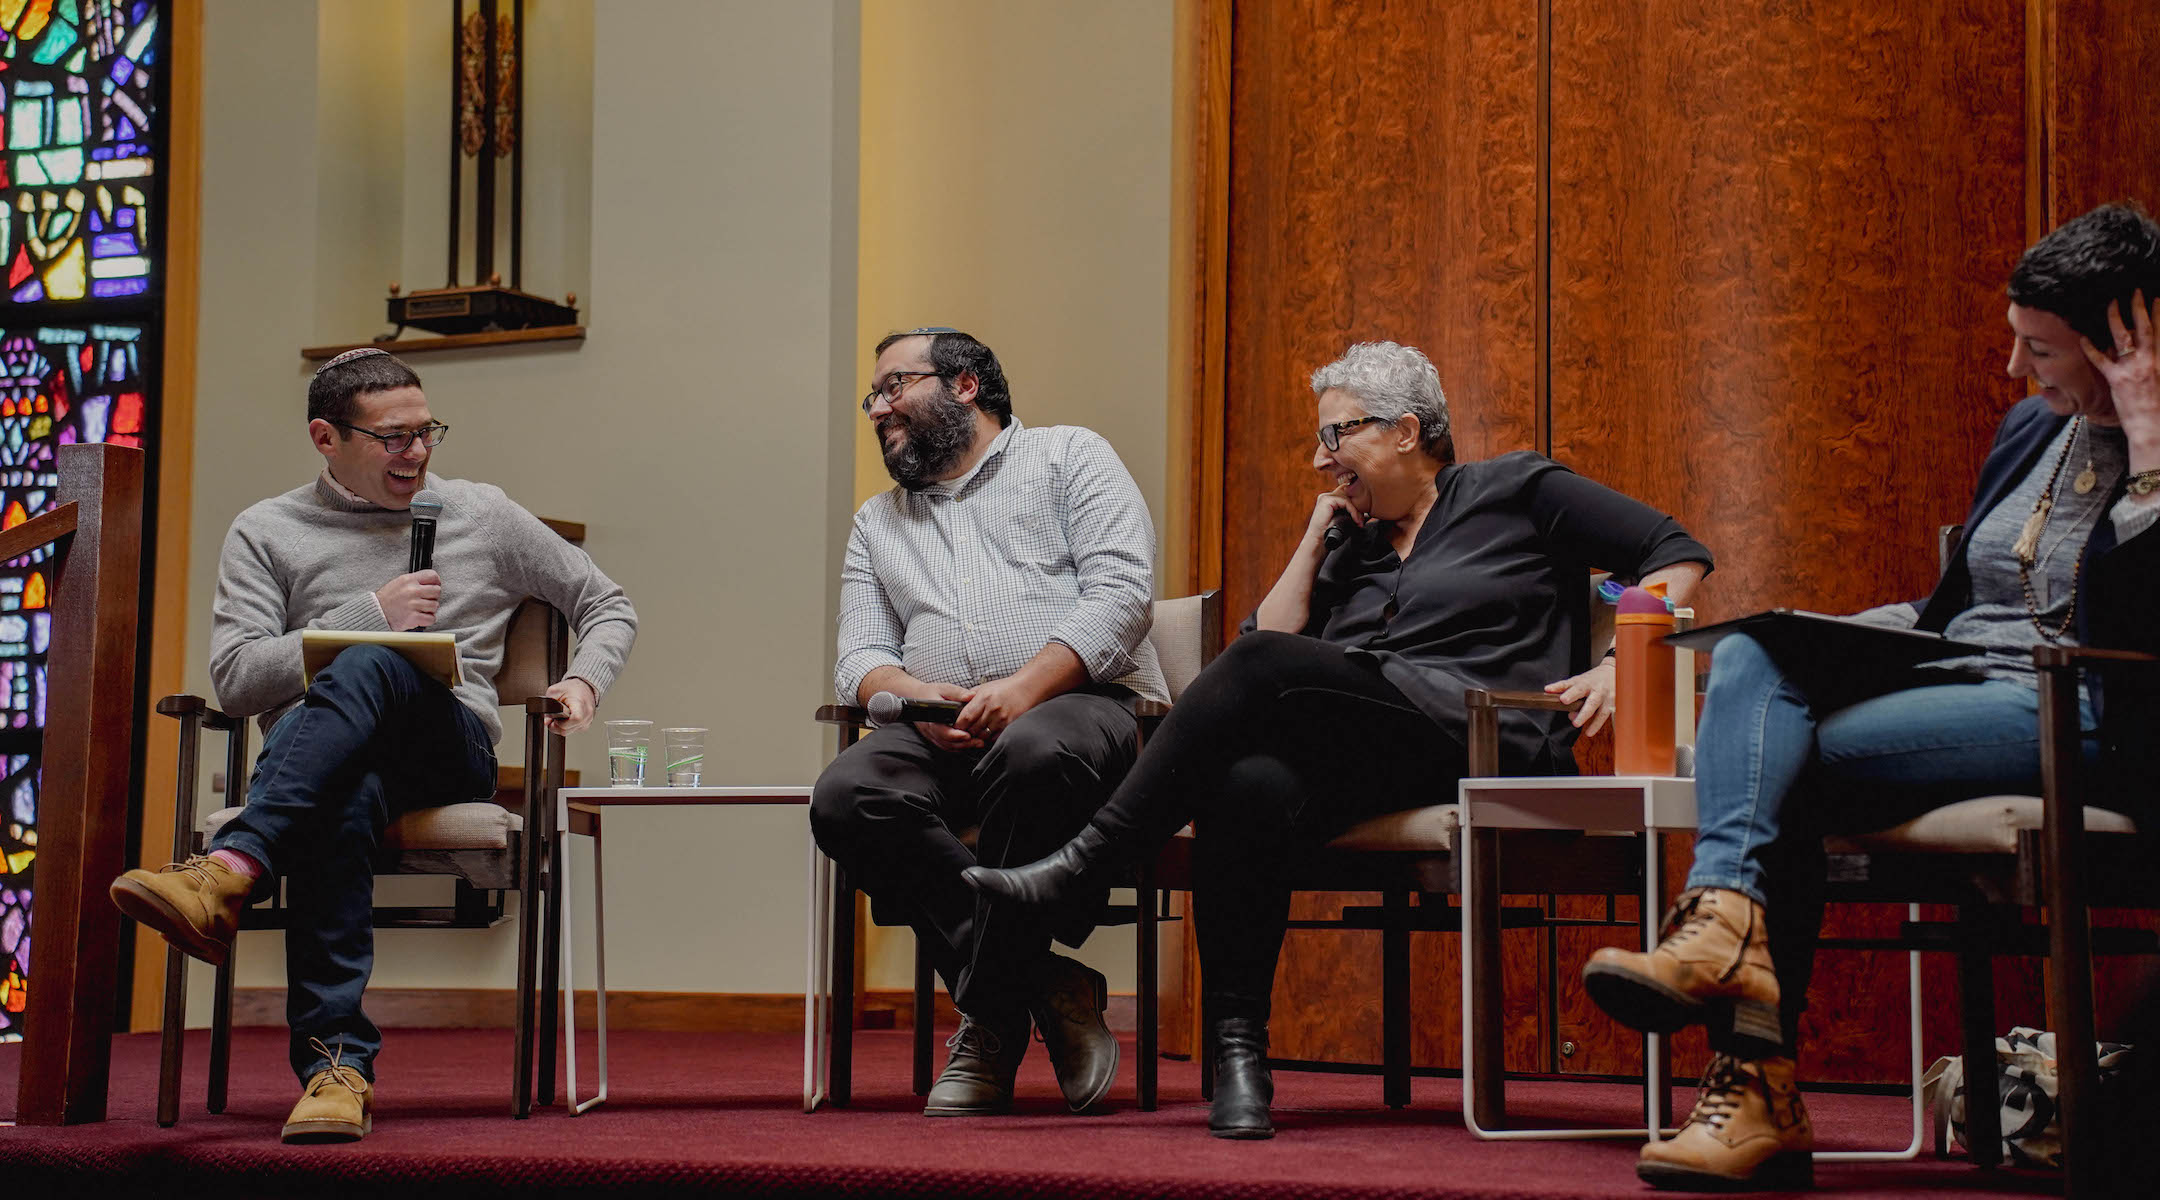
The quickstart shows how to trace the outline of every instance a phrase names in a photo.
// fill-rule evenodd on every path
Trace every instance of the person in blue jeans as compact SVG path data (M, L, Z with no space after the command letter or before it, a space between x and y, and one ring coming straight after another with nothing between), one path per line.
M2066 223L2025 252L2008 285L2013 343L2006 371L2037 389L2007 413L1984 465L1961 539L1931 597L1860 614L1878 624L1934 631L1988 648L1985 654L1930 665L1875 695L1844 695L1745 636L1717 644L1697 742L1698 835L1689 880L1652 952L1598 951L1584 967L1585 986L1599 1006L1629 1026L1660 1033L1705 1023L1716 1055L1705 1073L1703 1095L1677 1138L1645 1146L1637 1173L1655 1185L1694 1189L1804 1185L1811 1182L1812 1131L1794 1079L1797 1037L1822 910L1822 834L1886 828L1945 804L1982 795L2036 791L2040 768L2034 647L2050 643L2160 650L2150 617L2160 566L2160 361L2148 297L2160 296L2160 227L2135 208L2108 205ZM2113 696L2088 681L2080 696L2086 754L2119 769L2141 753L2152 713L2142 695Z
M583 729L628 657L637 622L629 599L586 556L493 486L432 476L426 469L449 427L436 421L415 373L386 351L367 347L335 358L309 384L307 431L326 464L315 480L241 512L222 547L212 632L211 673L221 706L233 716L258 715L267 734L242 810L213 834L208 852L154 871L130 870L110 887L116 905L187 953L214 964L226 962L246 902L282 877L288 882L286 940L291 1063L305 1090L282 1131L286 1141L356 1140L369 1131L379 1033L361 1006L373 959L371 857L391 822L406 811L492 796L496 786L495 744L502 733L495 684L510 621L522 601L536 596L570 616L578 644L565 678L548 690L567 710L550 721L562 733ZM303 683L301 637L305 629L450 632L457 638L462 680L454 690L381 645L355 645ZM412 500L424 487L442 502L434 556L442 568L408 572Z

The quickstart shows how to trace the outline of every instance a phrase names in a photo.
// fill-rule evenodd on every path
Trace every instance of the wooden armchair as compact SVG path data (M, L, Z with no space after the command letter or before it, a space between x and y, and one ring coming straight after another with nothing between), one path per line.
M2160 694L2160 659L2132 652L2064 646L2040 646L2033 653L2038 674L2043 795L1982 797L1939 808L1889 830L1826 839L1832 899L1946 904L1957 910L1951 921L1907 921L1893 943L1957 954L1965 1078L1970 1081L1996 1078L1993 960L1998 955L2044 956L2048 963L2048 1024L2056 1033L2059 1090L2057 1101L2069 1194L2095 1194L2096 1144L2094 953L2160 953L2160 941L2150 929L2090 928L2089 906L2160 908L2160 884L2153 876L2149 839L2129 815L2088 804L2095 782L2083 764L2078 701L2080 673L2097 670L2108 676L2110 703ZM1999 1111L1991 1102L1967 1107L1967 1138L1974 1162L1990 1167L2000 1159ZM2045 927L2025 923L2027 909L2043 913ZM1824 945L1867 944L1844 938ZM2153 783L2143 781L2149 803Z
M558 1018L559 913L550 899L561 853L551 830L554 791L564 783L564 739L546 729L544 718L563 707L544 692L563 675L569 659L569 625L560 612L531 599L516 612L506 637L503 666L495 681L506 706L524 709L525 765L503 770L498 797L408 812L390 824L374 863L377 875L447 875L456 879L456 900L448 907L377 907L376 928L483 929L504 921L506 893L518 891L519 957L512 1098L512 1116L525 1118L531 1111L535 1041L540 1051L541 1104L553 1102L556 1041L538 1033L553 1028ZM181 723L172 856L175 862L200 851L214 832L241 811L226 807L197 820L196 789L202 730L225 732L227 797L245 798L249 756L249 721L219 712L195 695L171 695L159 700L156 711ZM157 1121L169 1127L178 1121L188 955L168 947ZM225 1111L230 1053L233 961L216 967L207 1104L211 1113ZM245 910L243 929L283 928L286 914L277 889L271 898ZM536 987L541 1013L535 1026L536 973L546 976Z
M1095 924L1136 926L1136 985L1138 1010L1135 1073L1139 1108L1151 1112L1157 1107L1158 963L1158 922L1168 919L1167 891L1189 889L1189 852L1184 839L1177 839L1158 860L1135 868L1130 884L1136 892L1133 906L1109 905ZM1149 641L1154 646L1173 701L1212 658L1221 643L1221 597L1216 590L1155 603ZM854 1018L857 890L844 871L836 869L831 971L833 991L829 1092L832 1104L844 1107L851 1097L852 1041ZM925 1096L932 1085L936 980L929 956L918 946L914 963L912 1091ZM817 709L816 720L838 726L839 751L853 744L868 726L868 714L856 706L828 705ZM1143 700L1135 705L1143 743L1169 712L1169 705ZM879 924L904 925L904 919L872 913ZM962 841L972 844L973 831L961 831Z

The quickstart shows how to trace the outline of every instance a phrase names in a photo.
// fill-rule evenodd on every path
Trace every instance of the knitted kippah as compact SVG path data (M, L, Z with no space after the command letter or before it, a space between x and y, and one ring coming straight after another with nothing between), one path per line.
M316 376L334 367L365 357L377 355L389 356L387 351L373 347L360 347L341 353L325 363L315 371Z

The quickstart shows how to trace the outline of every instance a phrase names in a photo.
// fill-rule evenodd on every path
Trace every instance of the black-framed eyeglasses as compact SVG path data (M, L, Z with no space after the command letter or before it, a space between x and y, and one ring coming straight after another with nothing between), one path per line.
M1324 425L1318 429L1318 439L1322 445L1331 452L1338 450L1342 433L1364 425L1375 423L1393 423L1389 418L1374 416L1365 417Z
M945 373L938 371L899 371L891 374L881 383L871 389L861 400L861 409L867 414L880 395L890 403L895 402L914 379L925 377L944 377Z
M347 423L332 421L333 426L349 431L362 434L375 439L382 443L387 453L394 455L405 453L417 437L428 448L437 447L444 439L450 426L437 422L426 425L414 430L385 434Z

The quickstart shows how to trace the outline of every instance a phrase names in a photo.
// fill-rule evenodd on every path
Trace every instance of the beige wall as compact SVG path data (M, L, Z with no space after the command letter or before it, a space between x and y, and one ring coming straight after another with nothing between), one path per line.
M533 261L532 282L588 270L586 343L416 357L436 413L456 427L436 461L442 471L497 482L533 511L586 521L591 552L629 590L642 615L641 645L604 709L715 729L717 773L730 783L808 782L830 752L807 713L829 693L835 553L852 507L848 391L853 387L857 16L854 4L645 0L638 19L591 22L591 181L558 184L601 217L561 267ZM318 72L320 38L351 27L363 1L212 0L206 11L204 261L189 686L203 690L217 547L232 516L255 499L306 481L319 464L302 433L303 344L365 338L381 328L380 290L409 248L440 264L441 208L407 222L402 149L342 105L399 113L401 71ZM802 987L802 869L807 837L798 811L680 813L619 822L610 835L613 984L634 989L794 992ZM486 932L383 934L376 982L382 986L503 987L511 982L515 947L507 926ZM283 981L277 937L248 934L239 958L243 986ZM604 741L594 732L572 739L572 765L604 778ZM345 229L366 229L367 252L340 250ZM368 46L394 46L417 31L385 29ZM325 194L365 178L365 196ZM365 171L339 154L382 155ZM325 280L329 261L356 277ZM438 6L413 4L414 25Z
M578 293L591 336L579 344L416 356L435 412L456 428L436 460L442 472L497 482L533 511L587 522L588 548L639 605L641 643L603 711L712 727L721 783L808 783L830 755L830 737L806 715L828 699L839 554L854 506L883 480L849 400L866 386L869 344L887 328L933 321L969 326L1006 358L1024 420L1089 425L1113 440L1157 513L1163 510L1171 5L819 0L640 0L630 21L615 0L530 0L527 289ZM190 620L190 690L205 690L210 598L224 529L246 504L305 481L320 464L303 438L304 345L365 339L382 329L382 286L442 283L447 32L435 0L208 0L205 33L203 282ZM611 987L782 994L802 988L802 814L773 809L620 817L610 831ZM381 935L376 983L396 987L508 987L516 950L508 929ZM250 933L238 957L243 987L282 983L278 938ZM881 942L871 984L904 987L905 935ZM1090 947L1129 991L1129 935L1112 932ZM572 739L571 765L604 778L604 741L596 731ZM929 155L928 128L944 129L955 150Z
M863 7L862 170L858 379L866 391L876 339L892 330L936 323L966 329L997 350L1013 388L1015 413L1026 423L1088 425L1114 444L1157 518L1159 545L1163 540L1169 267L1173 3L1157 0L867 0ZM911 977L911 938L903 932L874 931L870 943L871 986L903 987ZM1132 990L1131 934L1115 929L1090 940L1084 956L1110 975L1115 990ZM861 499L891 487L865 422L857 421L854 483Z

